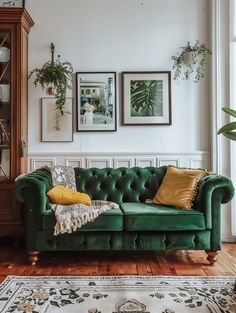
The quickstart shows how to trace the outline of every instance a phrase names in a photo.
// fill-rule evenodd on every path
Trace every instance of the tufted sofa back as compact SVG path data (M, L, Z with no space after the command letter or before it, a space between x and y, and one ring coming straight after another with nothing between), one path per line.
M120 204L124 202L145 202L146 199L152 199L160 185L166 172L166 166L161 167L150 167L142 168L138 167L128 168L105 168L101 169L97 168L91 168L87 169L79 168L74 168L76 180L77 190L81 192L85 192L89 194L92 199L98 199L112 201Z

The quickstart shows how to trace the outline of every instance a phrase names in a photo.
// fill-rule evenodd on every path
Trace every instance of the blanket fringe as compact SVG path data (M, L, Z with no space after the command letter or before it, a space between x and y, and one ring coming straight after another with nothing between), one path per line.
M62 221L57 221L57 222L54 228L54 234L55 236L60 234L69 233L75 232L78 229L89 222L93 222L96 217L97 217L104 212L111 209L111 207L107 206L103 206L98 209L94 210L92 210L89 212L85 212L82 214L75 214L73 215L78 215L71 218L68 217L68 218Z

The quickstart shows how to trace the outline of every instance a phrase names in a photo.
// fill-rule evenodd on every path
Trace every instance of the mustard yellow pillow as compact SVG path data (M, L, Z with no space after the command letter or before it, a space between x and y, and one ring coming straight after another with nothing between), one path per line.
M176 167L172 165L168 165L167 170L167 172L172 174L173 173L185 174L190 176L202 178L204 176L213 172L208 171L210 170L199 168L192 168Z
M172 166L168 166L167 171L163 179L162 183L157 192L153 200L152 201L153 203L167 205L187 209L191 209L194 199L197 193L198 185L199 181L203 176L207 174L207 171L203 169L195 169L179 168Z
M61 185L57 185L50 190L49 190L47 194L49 198L53 203L65 205L73 204L77 203L81 203L85 205L91 205L91 199L88 194L78 192L68 188Z

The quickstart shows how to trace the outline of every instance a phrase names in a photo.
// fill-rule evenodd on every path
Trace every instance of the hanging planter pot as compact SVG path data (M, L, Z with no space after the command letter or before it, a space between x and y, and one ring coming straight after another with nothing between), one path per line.
M186 65L191 66L193 63L193 52L189 51L186 51L183 55L183 61Z
M188 41L186 46L181 47L176 55L171 57L174 62L173 66L174 74L174 79L178 80L179 79L183 79L185 80L190 78L191 74L195 75L194 76L194 82L197 83L200 79L204 77L208 61L208 56L212 54L211 48L210 50L205 43L200 44L199 40L193 45Z
M53 86L51 86L47 88L47 91L48 95L55 96L56 94L56 88Z
M36 87L39 83L43 89L47 86L47 94L56 96L56 109L60 112L61 116L65 114L64 107L66 98L66 94L67 88L71 89L72 76L73 70L71 63L67 62L61 62L59 54L56 61L54 61L54 45L55 44L51 43L51 60L46 62L41 68L36 68L31 71L29 75L29 79L33 74L37 75L33 83Z

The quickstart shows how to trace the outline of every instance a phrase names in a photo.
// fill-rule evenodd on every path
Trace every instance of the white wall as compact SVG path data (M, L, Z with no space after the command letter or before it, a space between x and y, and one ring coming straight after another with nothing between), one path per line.
M171 70L172 66L171 56L176 54L178 48L188 41L194 42L198 39L211 45L211 0L59 0L26 0L26 7L36 23L29 35L29 70L40 66L46 61L50 59L49 43L54 42L57 54L61 54L63 60L67 60L72 63L75 71L114 71L118 73L122 71L163 70ZM178 83L172 80L172 126L144 126L140 127L132 126L121 126L121 85L119 76L117 85L118 123L117 132L93 133L84 133L74 132L74 143L40 143L40 98L48 95L39 87L35 88L32 83L32 78L29 82L29 151L32 159L42 160L40 153L44 153L44 158L53 159L57 153L68 154L69 159L74 152L73 158L89 155L103 152L110 153L128 153L131 160L136 156L135 152L142 152L151 155L155 151L166 154L171 160L173 151L184 156L186 152L211 151L211 118L210 113L211 77L207 76L198 84L194 84L191 80ZM222 107L228 100L228 55L227 40L228 30L225 26L228 19L228 0L220 0L221 6L221 26L222 78ZM223 238L227 240L232 239L230 225L230 204L222 209L222 230ZM228 151L229 145L222 137L221 155L221 173L229 175L229 163L225 151ZM226 116L222 115L222 124ZM75 88L73 88L73 94L75 98Z
M163 70L171 70L172 66L171 56L176 54L178 48L188 41L194 42L198 39L209 44L211 34L209 1L205 0L72 0L65 1L61 0L26 0L26 7L35 22L35 26L31 30L29 37L29 70L42 65L46 60L50 59L49 44L53 42L56 48L56 53L60 54L63 60L67 60L72 63L75 71L114 71L118 73L122 71ZM210 150L210 84L207 75L198 85L190 81L172 82L172 126L144 126L140 127L132 126L121 126L121 87L119 74L117 95L118 113L118 127L117 132L91 133L83 133L75 132L73 143L40 143L40 98L48 95L40 87L34 88L31 78L29 84L29 153L46 152L106 152L158 151L162 152L175 151L205 151Z

